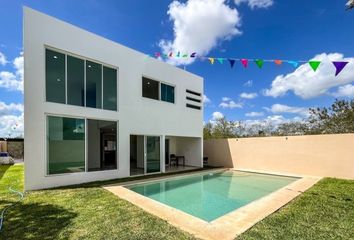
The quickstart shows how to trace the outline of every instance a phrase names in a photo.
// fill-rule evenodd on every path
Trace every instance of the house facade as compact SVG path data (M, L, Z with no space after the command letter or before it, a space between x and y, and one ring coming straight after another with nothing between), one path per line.
M93 181L105 180L146 174L163 173L173 168L202 167L203 83L202 78L178 68L146 56L146 55L44 14L24 7L24 113L25 129L24 133L25 189L29 190L76 184Z

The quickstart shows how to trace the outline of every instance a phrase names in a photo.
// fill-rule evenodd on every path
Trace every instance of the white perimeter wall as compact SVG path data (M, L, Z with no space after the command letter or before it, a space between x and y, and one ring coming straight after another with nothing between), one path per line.
M185 90L189 89L203 94L203 79L197 76L154 59L147 59L145 55L116 43L93 34L33 10L25 7L24 12L24 79L25 157L25 190L67 185L98 180L103 180L129 176L129 140L130 134L143 135L160 135L163 149L164 135L191 137L198 137L201 143L193 145L201 148L202 128L202 111L186 108ZM119 121L118 128L118 170L76 173L46 176L46 118L48 114L53 115L114 121ZM119 68L118 73L118 112L45 102L45 46L49 46L90 59ZM175 93L176 103L174 104L148 99L142 97L142 75L171 84L175 86ZM194 160L202 165L202 158ZM163 158L164 151L160 151Z

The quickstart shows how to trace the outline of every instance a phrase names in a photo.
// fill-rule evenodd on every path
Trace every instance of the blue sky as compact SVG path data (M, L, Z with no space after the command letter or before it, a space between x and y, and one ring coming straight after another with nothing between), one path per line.
M0 1L0 7L3 11L0 16L0 137L20 135L23 129L22 121L23 97L21 89L22 73L22 6L25 5L142 52L151 54L170 50L179 51L195 51L204 55L222 57L303 60L318 59L324 61L315 74L307 65L296 68L284 63L280 66L267 62L261 71L252 62L246 70L238 62L232 70L227 63L211 65L207 62L196 61L185 65L186 69L205 78L205 94L209 100L205 103L204 120L207 121L222 114L231 120L241 120L251 122L266 120L280 122L298 120L307 116L306 107L329 106L336 98L354 98L354 64L353 60L354 46L354 32L353 27L354 11L345 11L345 1L321 0L303 0L291 1L269 0L209 0L169 1L165 0L143 1L104 1L100 0L78 1L55 0L51 1ZM330 61L343 59L350 62L338 77L334 77L335 70Z

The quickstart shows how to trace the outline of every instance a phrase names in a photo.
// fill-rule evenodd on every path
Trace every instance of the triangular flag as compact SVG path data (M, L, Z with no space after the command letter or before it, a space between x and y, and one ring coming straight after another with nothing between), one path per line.
M176 56L176 57L180 57L180 52L178 52Z
M181 57L185 57L184 58L189 56L187 55L189 54L185 54Z
M169 57L172 57L173 55L173 53L171 51L169 54Z
M196 56L196 52L194 52L189 56L192 58L194 58Z
M280 60L274 60L274 63L277 65L281 65L282 63L282 61Z
M260 59L256 59L255 62L257 66L261 69L264 63L264 61Z
M230 63L232 69L235 63L235 60L233 59L228 59L228 60Z
M348 63L349 62L345 62L341 61L343 62L333 62L334 66L336 67L336 71L335 76L337 76L345 67Z
M316 71L321 63L321 61L309 61L309 64L313 70L314 71Z
M299 64L299 62L295 61L288 61L289 64L293 65L293 67L297 68Z
M214 64L215 59L213 58L208 58L211 64Z
M224 59L222 58L217 58L218 62L221 64L223 64Z
M248 59L242 59L240 60L242 64L245 68L247 68L248 64Z

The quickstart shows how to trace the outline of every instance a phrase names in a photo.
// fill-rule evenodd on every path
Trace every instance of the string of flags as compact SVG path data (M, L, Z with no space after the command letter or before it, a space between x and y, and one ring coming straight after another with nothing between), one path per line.
M203 61L208 60L212 66L215 63L223 64L225 62L229 62L231 68L233 68L236 62L240 62L244 68L248 67L250 63L254 63L259 69L263 68L264 63L271 62L277 65L281 65L285 63L289 64L296 68L302 63L308 63L314 72L316 72L320 65L321 65L322 61L314 60L307 61L299 60L286 60L276 59L272 60L260 59L233 58L214 57L202 56L197 56L196 51L191 54L177 52L175 55L172 51L168 54L163 54L156 52L153 57L160 58L189 58L200 59ZM350 62L344 61L332 61L332 63L336 69L335 76L338 76L347 65ZM149 55L146 56L150 57Z

